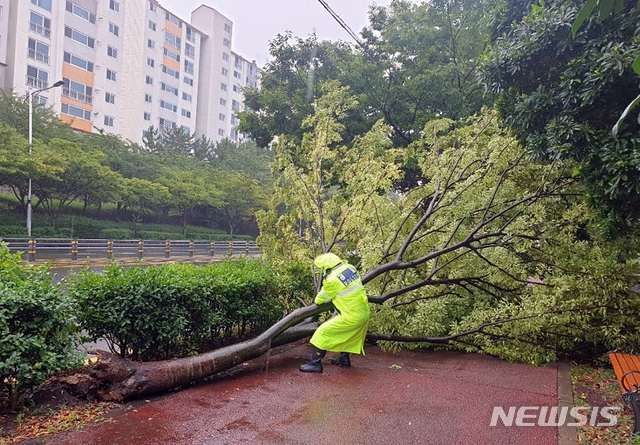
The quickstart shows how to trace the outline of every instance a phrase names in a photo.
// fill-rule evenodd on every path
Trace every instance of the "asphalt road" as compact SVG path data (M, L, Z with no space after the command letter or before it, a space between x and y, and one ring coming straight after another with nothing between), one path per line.
M238 367L234 373L167 395L136 404L108 421L77 432L61 434L47 443L58 445L148 445L171 444L179 445L228 444L328 444L349 445L406 444L541 445L558 444L558 428L550 426L519 427L489 426L494 406L549 406L558 405L558 368L555 364L539 367L510 363L486 356L453 352L406 351L396 354L384 353L374 346L366 346L367 355L352 357L353 368L340 368L329 364L329 353L325 359L325 372L321 374L299 373L298 366L307 360L312 350L307 343L280 348L264 357Z

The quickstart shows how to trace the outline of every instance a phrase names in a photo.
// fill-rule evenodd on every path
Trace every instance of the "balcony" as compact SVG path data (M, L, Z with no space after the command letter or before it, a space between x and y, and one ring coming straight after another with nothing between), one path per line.
M64 87L62 91L62 95L69 98L80 101L81 102L89 104L92 104L92 96Z
M165 37L165 44L166 44L174 48L179 50L181 49L180 44L170 39Z
M28 58L36 60L44 63L49 64L49 55L41 52L39 52L33 49L28 49Z
M42 80L38 78L31 76L27 75L26 80L26 85L32 87L39 89L48 88L48 81L46 80Z
M43 26L34 22L31 21L29 22L30 30L45 37L50 38L50 34L51 32L50 28L43 27Z

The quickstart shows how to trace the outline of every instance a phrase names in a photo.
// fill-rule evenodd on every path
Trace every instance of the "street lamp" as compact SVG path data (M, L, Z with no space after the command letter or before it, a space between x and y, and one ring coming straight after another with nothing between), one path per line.
M29 86L28 93L28 132L29 156L32 152L33 126L33 99L35 95L53 88L64 85L64 80L59 80L49 87L38 89L33 92ZM27 233L29 237L31 237L32 217L32 179L29 177L28 182L27 218Z

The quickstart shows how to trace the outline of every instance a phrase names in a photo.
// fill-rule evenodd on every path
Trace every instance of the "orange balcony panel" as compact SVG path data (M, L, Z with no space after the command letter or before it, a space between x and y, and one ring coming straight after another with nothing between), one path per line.
M165 30L170 32L175 35L181 38L182 38L182 28L179 27L173 23L167 20L165 22Z
M163 56L163 64L168 67L178 72L180 72L181 67L180 62L178 62L166 56Z
M65 62L62 66L62 76L84 84L88 86L93 87L94 83L94 73L89 72L74 66Z
M87 132L91 132L91 122L86 120L81 119L62 113L61 113L59 117L62 122L67 123L74 129Z

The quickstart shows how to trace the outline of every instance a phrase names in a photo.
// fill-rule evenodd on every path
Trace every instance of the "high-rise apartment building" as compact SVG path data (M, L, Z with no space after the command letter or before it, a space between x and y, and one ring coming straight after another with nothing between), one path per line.
M88 132L102 130L139 143L148 127L183 128L187 131L216 140L226 138L243 139L236 129L238 121L235 113L242 110L243 87L259 85L259 70L257 65L232 52L233 22L212 8L203 5L192 12L191 23L187 23L153 0L0 0L0 86L21 94L31 90L45 88L60 80L64 81L63 88L54 88L40 94L37 99L51 105L63 121L69 122L74 129Z

